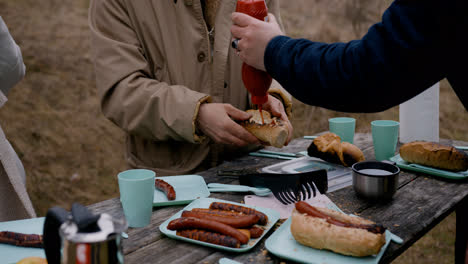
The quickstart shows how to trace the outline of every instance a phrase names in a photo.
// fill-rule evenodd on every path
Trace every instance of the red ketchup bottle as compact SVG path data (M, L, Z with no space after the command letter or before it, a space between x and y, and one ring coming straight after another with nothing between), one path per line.
M242 79L245 86L251 95L252 103L258 105L259 109L262 119L262 123L264 122L262 112L262 105L268 101L268 94L267 92L272 82L271 76L267 73L263 71L257 69L243 62L242 69ZM244 13L251 16L263 21L268 21L268 9L265 0L237 0L236 12Z

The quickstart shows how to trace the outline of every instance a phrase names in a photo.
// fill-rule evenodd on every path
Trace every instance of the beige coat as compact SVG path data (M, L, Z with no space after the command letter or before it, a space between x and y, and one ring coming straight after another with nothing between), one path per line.
M226 152L226 148L215 144L201 136L197 135L195 123L200 103L205 101L229 103L242 110L250 108L248 94L241 80L241 62L230 47L231 39L230 29L231 23L230 15L235 10L236 0L220 0L215 22L214 32L210 34L205 22L200 0L92 0L89 13L89 21L92 33L92 48L99 94L104 115L128 133L126 157L130 167L147 168L153 169L160 175L170 175L185 174L213 166L219 161L219 155ZM290 98L275 81L270 92L280 94L289 112L291 107ZM279 17L279 0L268 0L269 11Z

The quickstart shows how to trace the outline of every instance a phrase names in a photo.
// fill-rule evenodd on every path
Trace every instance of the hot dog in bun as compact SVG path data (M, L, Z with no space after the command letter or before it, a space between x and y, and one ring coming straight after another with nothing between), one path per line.
M314 207L304 202L298 202L295 209L292 214L291 232L296 241L303 245L319 249L327 249L345 255L361 257L377 254L385 243L385 228L371 221L358 217L353 217L330 209Z
M270 113L262 109L263 120L263 124L259 110L252 110L252 109L245 112L252 114L252 117L248 120L241 123L241 127L242 126L260 140L269 144L272 146L279 148L283 147L287 140L288 139L289 131L287 127L283 122L283 121L275 117L272 117Z

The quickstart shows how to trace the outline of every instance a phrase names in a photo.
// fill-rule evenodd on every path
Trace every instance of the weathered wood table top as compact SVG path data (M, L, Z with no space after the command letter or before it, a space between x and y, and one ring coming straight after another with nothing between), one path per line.
M380 262L389 263L402 253L425 234L463 203L468 199L468 181L451 181L436 177L402 170L400 174L399 187L392 201L384 204L378 204L357 198L351 186L326 195L345 212L356 214L382 224L405 241L400 245L391 242ZM164 221L183 208L185 206L170 206L168 207L154 207L150 226L143 228L130 228L128 232L129 238L124 240L124 247L125 263L218 263L219 258L226 257L244 263L272 263L289 262L276 257L265 250L264 242L274 231L270 231L252 250L240 254L221 251L211 248L168 238L159 231L159 225ZM252 167L263 167L280 162L283 160L246 156L229 162L225 162L220 166L200 173L208 184L214 182L221 183L238 184L238 180L233 177L225 177L217 176L217 169L238 169ZM123 213L119 199L115 198L89 206L93 211L101 213L106 212L116 217L123 217ZM364 153L367 160L374 159L372 140L370 134L356 134L354 142ZM312 141L305 139L295 139L286 147L279 151L286 152L296 152L306 150ZM211 197L237 202L241 202L246 194L220 193L212 193ZM448 139L440 142L457 145L468 145L468 142L453 142Z

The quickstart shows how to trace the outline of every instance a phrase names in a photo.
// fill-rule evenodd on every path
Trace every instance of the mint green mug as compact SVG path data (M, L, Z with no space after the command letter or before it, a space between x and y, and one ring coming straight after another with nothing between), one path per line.
M132 227L143 227L149 224L151 219L153 205L155 178L156 175L154 171L143 169L134 169L121 172L118 175L118 181L120 194L120 198L125 216L129 226Z
M390 120L376 120L371 122L371 126L375 157L378 161L387 160L395 155L396 148L398 140L399 122Z
M330 118L329 121L329 131L337 135L341 138L341 140L352 144L353 142L355 130L355 125L356 121L354 118L344 117L339 117L335 118Z

